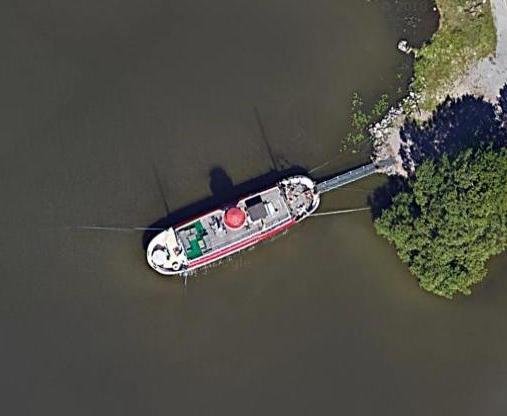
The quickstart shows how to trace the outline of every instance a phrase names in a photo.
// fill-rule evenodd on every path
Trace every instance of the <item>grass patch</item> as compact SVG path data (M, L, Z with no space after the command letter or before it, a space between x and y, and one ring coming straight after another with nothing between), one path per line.
M350 130L349 132L343 141L340 150L345 151L349 150L353 153L357 153L363 144L371 142L371 136L368 131L369 126L383 117L389 108L389 96L384 93L374 105L370 112L366 112L364 108L364 103L360 95L356 92L353 93L351 107L352 105L352 113L350 123Z
M417 51L414 67L414 79L412 85L413 91L421 96L419 105L423 110L432 111L445 96L452 83L458 79L474 62L493 53L496 48L496 33L491 10L490 0L485 1L479 0L435 0L440 14L439 30L432 36L431 41Z

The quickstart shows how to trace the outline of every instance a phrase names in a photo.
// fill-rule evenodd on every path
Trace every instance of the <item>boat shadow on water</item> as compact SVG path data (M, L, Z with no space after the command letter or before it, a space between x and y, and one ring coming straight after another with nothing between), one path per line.
M236 201L245 196L273 185L278 181L289 176L300 175L308 175L308 171L300 166L292 166L279 170L272 170L260 176L248 180L242 183L235 185L232 179L222 167L215 167L210 170L209 177L209 187L211 192L210 196L178 209L159 219L147 227L147 230L143 233L142 242L143 249L146 250L150 241L160 232L160 229L166 229L219 207L230 205L234 205Z

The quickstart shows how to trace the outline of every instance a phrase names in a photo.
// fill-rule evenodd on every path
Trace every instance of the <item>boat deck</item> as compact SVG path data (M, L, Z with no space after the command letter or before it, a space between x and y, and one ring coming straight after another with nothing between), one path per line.
M236 229L232 229L226 226L223 221L224 210L218 210L211 212L192 222L184 225L176 230L177 235L182 243L189 260L193 260L232 245L260 233L271 229L291 219L291 213L280 188L277 186L248 197L238 202L237 206L244 210L246 214L246 221L243 227Z

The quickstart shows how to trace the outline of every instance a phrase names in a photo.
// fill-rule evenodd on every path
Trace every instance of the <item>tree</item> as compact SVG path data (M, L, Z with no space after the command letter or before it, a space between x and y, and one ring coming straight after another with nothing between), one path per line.
M445 156L437 160L427 160L417 167L414 176L408 181L407 188L395 196L390 207L383 211L375 223L378 233L395 245L399 256L418 280L421 287L430 292L449 298L458 293L469 295L471 286L481 281L487 273L486 262L492 256L498 254L507 248L507 148L497 150L471 149L463 151L453 158Z

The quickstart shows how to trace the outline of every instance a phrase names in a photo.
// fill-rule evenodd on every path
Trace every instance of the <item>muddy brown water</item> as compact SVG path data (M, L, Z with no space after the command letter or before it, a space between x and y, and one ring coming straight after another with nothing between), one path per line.
M148 226L165 214L161 189L172 212L209 196L210 170L220 168L235 185L268 172L272 167L262 135L266 138L278 163L310 168L332 157L347 129L350 94L358 90L370 104L386 91L393 97L404 91L411 64L394 46L402 36L418 43L429 36L436 24L430 4L414 0L404 2L343 0L289 1L137 1L28 1L21 3L7 0L1 6L1 175L0 326L1 400L3 413L11 415L268 414L502 415L507 408L506 256L493 259L487 281L470 297L448 302L422 292L397 258L393 248L375 234L368 213L311 219L282 237L241 255L184 286L177 281L158 278L145 264L141 233L83 231L71 227L82 225ZM376 176L324 197L323 210L364 206L368 192L383 182ZM338 157L321 175L366 162L366 153Z

